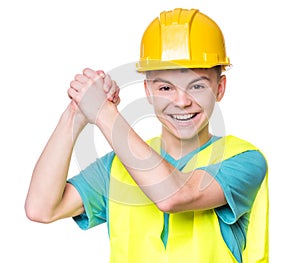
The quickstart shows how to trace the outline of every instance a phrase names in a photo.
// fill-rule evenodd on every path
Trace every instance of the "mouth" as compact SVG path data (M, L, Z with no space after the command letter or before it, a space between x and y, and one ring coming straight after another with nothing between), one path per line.
M177 121L186 122L184 121L189 121L196 117L199 114L197 113L192 113L190 114L175 114L169 115L171 118Z

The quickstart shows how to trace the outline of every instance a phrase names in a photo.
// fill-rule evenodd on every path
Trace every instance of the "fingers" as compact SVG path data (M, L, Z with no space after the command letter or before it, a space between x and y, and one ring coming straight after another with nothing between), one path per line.
M68 90L68 96L77 103L79 102L80 98L79 94L83 87L83 85L78 81L74 80L70 82L70 88Z
M89 81L90 79L87 77L81 74L76 74L78 75L75 75L74 79L80 83L84 84L85 83Z
M112 82L111 78L109 74L106 74L104 78L104 81L103 88L106 93L108 93L111 88L112 84Z
M69 88L67 91L69 98L74 101L77 102L77 91L72 88Z
M74 80L70 81L70 87L68 90L68 95L81 109L85 114L85 115L89 115L89 119L93 119L95 114L97 113L93 114L94 110L96 112L100 105L106 100L118 105L120 101L119 94L119 88L116 82L112 80L109 74L105 74L102 70L95 71L91 69L87 68L83 70L82 74L78 74L74 76Z
M85 68L83 71L83 76L84 76L90 79L95 81L100 78L104 78L105 75L103 71L98 71L99 73L98 75L97 71L95 71L89 68Z
M113 98L112 99L111 101L116 104L118 105L120 101L119 93L120 91L119 87L114 80L113 83L112 88L109 93L109 98Z
M99 76L100 74L100 77L104 78L105 76L105 75L104 71L100 70L98 70L96 71Z
M102 70L97 72L91 69L87 68L85 69L84 69L82 74L79 74L75 75L74 80L70 82L70 88L68 91L68 95L71 99L75 100L76 103L79 103L80 100L89 87L90 87L99 80L104 78L104 74Z
M112 102L115 103L118 101L119 101L119 88L115 81L111 79L110 75L108 74L106 74L104 79L104 83L103 88L107 95L107 99Z
M118 86L117 85L118 88L116 92L114 94L112 102L116 104L117 106L120 102L119 92L120 90Z
M83 70L83 74L79 74L75 75L74 79L79 82L83 84L90 83L94 80L94 81L99 78L99 77L104 78L105 76L104 72L101 70L95 71L91 69L87 68Z

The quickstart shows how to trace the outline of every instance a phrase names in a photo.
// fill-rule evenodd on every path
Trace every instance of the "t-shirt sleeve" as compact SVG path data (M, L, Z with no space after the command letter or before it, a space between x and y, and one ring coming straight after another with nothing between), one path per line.
M252 150L237 155L218 164L211 165L204 168L204 170L211 174L218 181L224 192L227 203L226 205L216 208L215 210L219 218L226 224L233 224L243 215L250 211L258 191L267 171L267 164L265 158L259 151Z
M107 221L107 205L109 186L109 181L110 171L112 160L114 156L114 152L110 152L89 165L77 175L69 179L68 182L74 186L80 194L84 207L85 211L80 215L73 217L73 218L80 228L85 230L93 227Z

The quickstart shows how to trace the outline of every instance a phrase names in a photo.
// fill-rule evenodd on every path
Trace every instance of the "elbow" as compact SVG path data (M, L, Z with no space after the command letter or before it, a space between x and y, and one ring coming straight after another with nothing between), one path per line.
M184 202L181 198L175 195L169 198L156 203L157 208L162 212L171 214L174 213L183 212L185 211L185 207Z
M192 191L187 191L184 189L182 189L172 196L166 199L156 203L156 205L160 211L171 214L174 213L186 212L188 211L195 210L195 209L197 202L199 206L199 202L203 197L201 192L196 192L198 193L194 195Z
M47 213L41 209L37 207L26 202L24 207L26 216L30 221L47 224L52 222L54 221L50 215L49 217L49 213Z
M176 211L174 206L171 202L167 201L162 201L157 203L156 204L157 208L162 212L172 214L170 213L175 213Z

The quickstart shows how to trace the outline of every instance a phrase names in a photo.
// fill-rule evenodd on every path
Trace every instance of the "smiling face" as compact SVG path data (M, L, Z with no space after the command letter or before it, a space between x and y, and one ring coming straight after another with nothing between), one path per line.
M226 84L226 79L224 75L220 77L215 69L180 69L170 70L152 71L147 73L147 78L145 81L145 87L147 96L150 103L153 104L155 112L158 118L163 125L162 136L174 136L179 139L184 140L195 139L202 135L209 135L208 126L208 122L214 108L216 101L220 101L224 95Z

